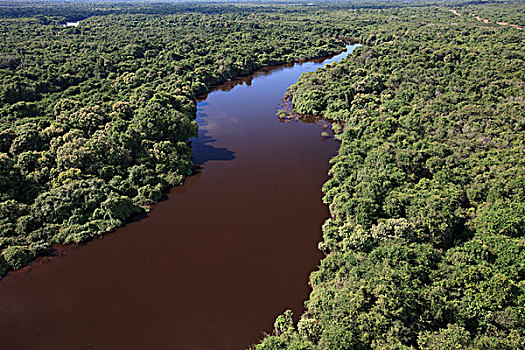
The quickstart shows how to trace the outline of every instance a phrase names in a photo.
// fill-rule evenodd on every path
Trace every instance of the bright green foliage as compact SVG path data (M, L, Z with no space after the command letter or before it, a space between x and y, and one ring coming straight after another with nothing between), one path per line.
M170 4L113 5L108 3L88 4L36 3L3 6L0 10L0 88L0 224L0 277L9 268L19 268L45 249L45 243L82 242L122 225L130 216L157 202L170 186L181 184L193 171L189 139L197 134L195 97L209 91L210 87L236 76L250 73L263 66L328 55L340 51L345 45L334 37L346 34L341 23L331 27L329 16L299 8L286 15L287 6L230 6ZM61 22L82 19L79 27L63 27ZM37 242L42 249L32 249Z
M9 246L2 251L2 255L6 263L13 268L19 268L25 265L32 259L32 255L28 247L14 246Z
M405 5L390 3L328 4L317 7L278 5L179 5L35 4L1 7L0 31L5 34L0 47L0 276L23 265L48 248L50 242L82 242L122 224L133 213L158 201L166 188L179 183L192 172L189 138L196 135L195 98L216 84L267 65L336 53L343 45L335 37L356 38L366 44L345 60L303 76L289 91L296 113L321 115L334 121L341 148L332 160L331 177L323 188L332 216L323 226L324 239L319 246L327 255L311 278L312 292L304 315L295 327L289 310L277 318L274 332L255 347L265 349L521 349L525 343L525 156L525 61L524 31L494 21L523 24L523 3ZM61 27L60 22L83 19L79 27ZM492 19L485 24L465 12Z
M318 270L311 275L312 293L296 329L264 339L259 349L279 349L302 343L316 349L522 349L525 342L525 102L525 34L515 28L486 23L454 15L446 8L430 7L402 8L374 11L361 10L362 27L356 30L356 36L375 45L361 47L345 60L301 77L288 91L298 113L323 115L338 124L341 147L337 156L332 159L331 177L323 188L332 216L323 226L324 238L319 247L327 254ZM468 9L482 8L485 14L503 6L472 6ZM523 4L511 4L523 11Z
M310 350L314 349L313 344L303 337L300 336L295 330L293 326L293 315L291 310L286 310L283 314L277 317L274 326L274 336L265 338L262 343L256 346L255 349L276 349L299 350Z

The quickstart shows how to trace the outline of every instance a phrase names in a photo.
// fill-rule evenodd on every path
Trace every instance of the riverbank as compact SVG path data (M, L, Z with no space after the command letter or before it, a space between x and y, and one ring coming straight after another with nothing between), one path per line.
M318 263L321 256L316 244L321 239L319 227L329 214L321 199L320 187L326 179L329 159L337 152L338 142L321 136L322 126L303 123L282 123L275 117L280 101L288 86L296 81L301 74L323 67L325 63L342 59L348 52L329 60L265 68L251 76L238 79L217 88L198 104L199 136L192 141L196 163L202 167L201 171L170 191L165 200L156 204L145 219L131 223L114 232L44 264L33 264L29 269L13 272L0 284L0 325L7 336L0 338L0 348L36 346L42 348L89 343L96 347L109 345L115 348L144 347L191 349L220 349L245 348L271 329L275 316L290 305L299 316L309 292L308 276Z
M523 34L514 30L501 30L468 19L458 26L458 19L446 9L418 9L399 11L396 18L387 14L383 25L374 25L369 36L377 38L374 48L364 47L348 60L302 76L289 90L296 112L328 116L345 122L347 126L339 135L342 147L331 161L330 178L323 186L324 202L329 205L331 216L323 225L323 241L318 245L326 255L309 280L313 289L300 320L296 324L289 310L277 317L273 333L253 348L259 350L296 349L429 349L444 348L487 349L520 349L525 335L522 325L524 288L521 257L525 245L524 196L525 164L521 156L525 129L515 127L524 123L523 108ZM506 7L501 4L492 13L497 14Z
M0 214L0 277L7 271L19 268L48 250L51 243L82 243L122 226L139 210L145 210L158 201L170 187L179 184L194 171L188 139L196 135L195 112L195 97L208 92L212 86L268 65L292 61L298 57L316 57L337 52L343 46L340 42L322 37L320 32L310 35L299 33L295 36L284 35L284 42L273 40L274 36L291 32L303 22L291 15L265 21L255 31L253 19L240 9L225 14L210 12L206 6L196 6L206 13L209 24L221 24L217 27L200 27L201 15L193 8L187 13L173 5L180 13L156 16L130 13L86 18L79 27L71 30L58 30L46 16L1 22L9 34L2 48L6 55L4 89L0 98L0 163L6 169L6 178L0 177L0 206L6 215ZM122 39L105 43L104 38L118 36ZM145 39L139 43L134 42L139 32ZM239 44L239 36L254 36ZM24 65L19 56L23 45ZM208 40L215 40L215 45L210 47ZM143 30L134 24L139 20ZM223 26L233 20L234 26ZM40 36L33 36L36 27Z

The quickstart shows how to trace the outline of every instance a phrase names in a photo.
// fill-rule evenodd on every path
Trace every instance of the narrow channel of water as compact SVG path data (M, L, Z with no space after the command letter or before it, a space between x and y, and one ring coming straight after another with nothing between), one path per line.
M67 22L64 24L61 25L64 27L77 27L79 25L80 21L77 21L73 22Z
M287 87L295 82L302 73L315 70L348 55L356 46L349 46L347 51L330 59L270 68L219 87L198 104L199 137L193 141L195 162L202 166L200 173L187 179L185 184L172 190L165 201L158 203L145 219L130 224L102 238L66 251L65 255L54 258L43 258L23 269L10 274L0 282L0 349L211 349L222 350L243 349L260 339L263 333L271 331L275 317L289 307L299 315L309 294L308 277L322 257L316 246L321 237L321 225L329 214L321 199L321 186L327 178L328 161L337 152L338 144L331 138L322 138L323 125L298 122L280 122L276 115Z

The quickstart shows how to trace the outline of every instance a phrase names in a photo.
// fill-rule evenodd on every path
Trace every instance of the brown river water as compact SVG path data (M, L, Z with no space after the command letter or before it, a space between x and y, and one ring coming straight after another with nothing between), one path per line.
M322 204L321 186L326 181L330 158L337 153L338 144L332 137L322 138L323 123L282 122L275 116L287 87L295 82L303 72L312 71L345 57L356 46L349 46L347 51L329 59L269 68L218 87L198 104L199 137L193 141L194 161L202 167L199 173L187 179L184 185L172 189L165 200L155 205L147 217L83 245L59 248L59 256L40 258L29 266L11 273L0 281L0 349L208 349L221 350L244 349L272 330L275 317L290 307L298 317L309 294L308 275L316 268L322 255L316 248L321 236L321 224L329 216L328 208Z

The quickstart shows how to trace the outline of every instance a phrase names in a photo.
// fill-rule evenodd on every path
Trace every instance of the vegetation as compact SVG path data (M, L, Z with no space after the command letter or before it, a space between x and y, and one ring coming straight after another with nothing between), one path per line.
M505 3L504 5L500 3L489 3L480 5L469 5L456 7L458 11L464 15L462 16L473 15L488 20L490 23L501 22L523 26L525 26L525 8L522 3Z
M123 224L129 217L159 200L166 188L181 183L192 171L190 138L196 135L195 97L208 91L211 86L268 65L331 54L343 48L339 38L367 43L345 60L301 77L288 91L296 113L321 115L332 121L341 145L323 190L332 215L323 226L324 239L319 246L326 256L310 281L313 291L297 326L289 310L277 318L274 331L256 349L520 349L525 343L525 102L524 30L495 22L523 25L524 3L371 3L327 3L316 6L272 4L139 4L113 3L57 4L27 3L0 5L0 208L0 274L19 268L49 249L50 243L82 242ZM78 27L61 24L82 19ZM468 13L489 19L489 23L477 20Z
M341 144L338 155L332 160L331 177L323 188L332 216L323 226L324 238L320 247L327 255L309 281L313 289L299 324L295 328L289 311L276 320L274 333L263 340L258 349L522 349L525 342L525 178L525 65L524 32L517 29L457 16L444 7L408 8L360 12L360 23L352 35L375 45L361 47L347 59L315 72L305 74L289 91L296 113L323 115L335 122ZM502 5L483 6L483 16L497 18ZM522 3L512 5L524 11Z
M308 13L300 8L285 17L278 7L264 6L166 5L117 6L113 3L93 6L60 3L57 17L51 16L45 4L39 3L34 6L1 7L0 31L3 38L0 45L0 277L9 269L19 268L49 248L50 243L79 243L120 226L132 215L156 202L168 187L179 184L192 172L190 138L197 134L195 97L208 91L210 87L238 75L247 74L263 66L331 54L341 50L345 44L333 38L346 33L335 26L328 26L326 16ZM63 26L64 21L85 18L78 26Z

